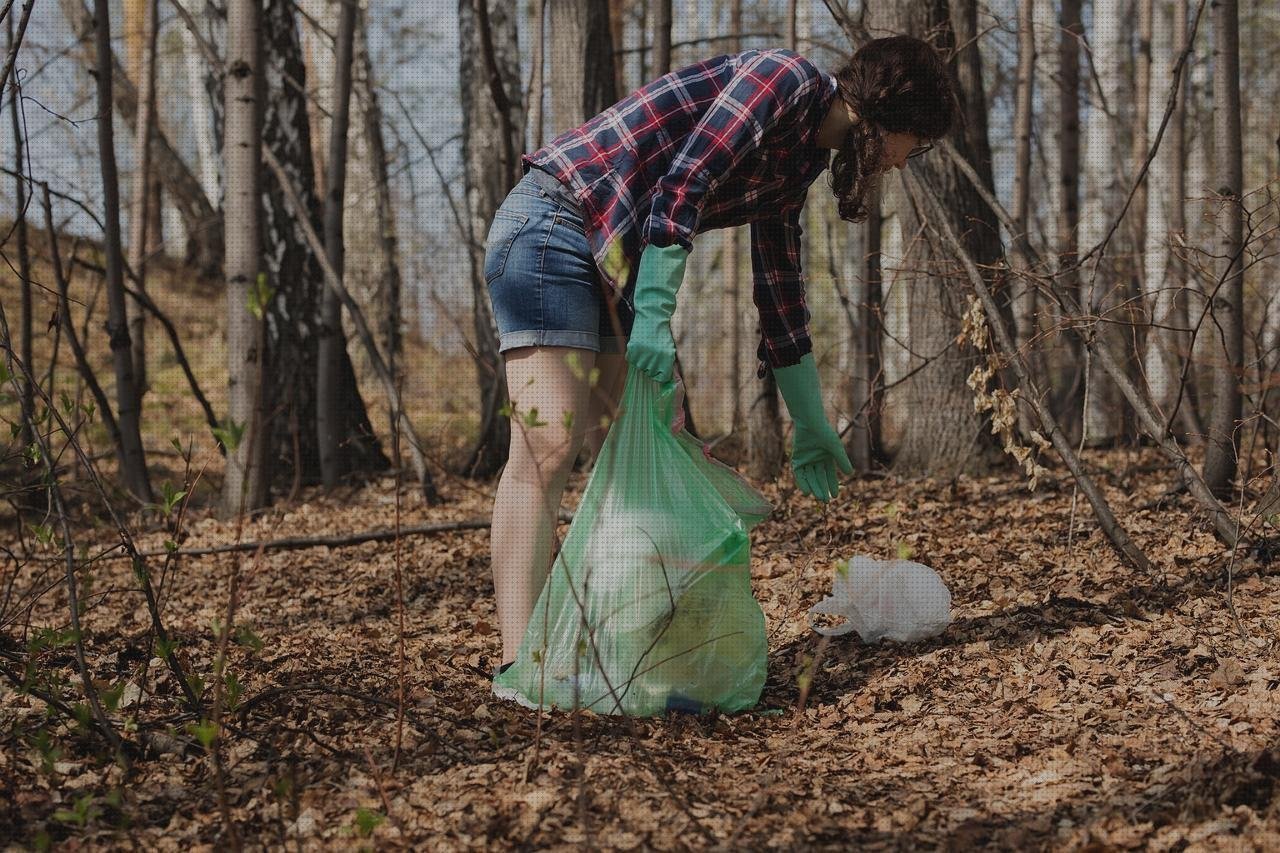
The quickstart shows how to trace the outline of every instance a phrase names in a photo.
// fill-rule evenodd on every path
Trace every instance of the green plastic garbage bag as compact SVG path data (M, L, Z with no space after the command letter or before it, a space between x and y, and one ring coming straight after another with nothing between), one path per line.
M751 593L749 531L773 511L769 501L684 429L680 379L660 386L639 369L630 366L618 416L600 451L573 522L541 592L514 664L494 679L494 694L532 708L589 709L601 714L660 715L667 709L738 711L755 706L765 683L767 646L763 612Z

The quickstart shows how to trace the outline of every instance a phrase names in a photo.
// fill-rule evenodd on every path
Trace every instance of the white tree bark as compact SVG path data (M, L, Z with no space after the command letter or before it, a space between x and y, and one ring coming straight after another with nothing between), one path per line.
M1080 244L1083 249L1091 248L1102 240L1123 200L1120 172L1118 123L1122 100L1123 60L1127 31L1122 0L1095 0L1089 42L1101 92L1091 82L1084 133L1083 179L1084 193L1080 225ZM1118 438L1121 428L1116 391L1113 383L1094 364L1087 377L1087 398L1084 422L1086 443L1096 445L1104 444ZM1117 234L1105 255L1095 253L1081 273L1082 306L1096 317L1114 307L1123 296L1125 289L1109 259L1115 257ZM1105 320L1120 320L1119 315L1109 315L1095 326L1097 334L1112 334L1115 328ZM1082 62L1082 76L1088 66Z
M1177 152L1172 140L1166 135L1151 165L1148 180L1145 242L1144 304L1151 313L1152 327L1147 336L1144 357L1144 373L1153 401L1166 416L1177 394L1178 381L1177 336L1168 328L1177 322L1175 307L1178 282L1169 276L1170 242L1170 208L1174 195L1179 191L1176 170ZM1154 139L1158 133L1173 78L1172 72L1176 57L1172 44L1173 29L1172 14L1181 10L1181 0L1161 0L1153 5L1150 101L1148 112L1148 139Z

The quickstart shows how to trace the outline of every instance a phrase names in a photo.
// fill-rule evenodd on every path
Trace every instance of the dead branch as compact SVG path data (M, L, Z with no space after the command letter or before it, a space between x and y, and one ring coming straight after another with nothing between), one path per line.
M1163 421L1126 373L1119 358L1109 346L1072 323L1066 325L1099 359L1101 365L1133 408L1148 435L1172 462L1192 494L1210 517L1220 538L1229 546L1237 543L1236 526L1229 514L1210 490L1199 473L1168 434ZM945 139L940 141L940 146L968 179L977 192L1009 228L1014 227L1008 213L982 182L970 164ZM1074 296L1058 285L1053 277L1024 273L1040 281L1066 312L1075 316L1082 316L1082 309ZM1038 254L1034 256L1037 267L1042 263Z
M942 238L962 264L983 305L988 324L995 333L994 341L1010 360L1025 393L1020 395L1030 403L1053 444L1077 481L1090 503L1104 531L1118 552L1134 566L1149 574L1155 574L1155 569L1141 549L1136 545L1116 518L1105 498L1084 469L1079 459L1044 400L1032 377L1024 358L1010 338L999 309L973 259L954 234L940 203L932 191L908 168L900 173L916 205L925 211L929 225Z

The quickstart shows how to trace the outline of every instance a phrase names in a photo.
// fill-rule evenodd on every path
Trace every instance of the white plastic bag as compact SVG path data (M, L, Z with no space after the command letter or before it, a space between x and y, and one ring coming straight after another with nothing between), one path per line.
M949 591L937 573L928 567L908 560L879 561L865 556L855 556L845 564L837 564L832 594L809 609L809 623L814 630L825 636L838 636L855 630L865 644L884 638L905 642L919 641L940 634L949 625L951 598ZM813 616L819 614L837 615L845 618L844 624L828 629L813 624Z

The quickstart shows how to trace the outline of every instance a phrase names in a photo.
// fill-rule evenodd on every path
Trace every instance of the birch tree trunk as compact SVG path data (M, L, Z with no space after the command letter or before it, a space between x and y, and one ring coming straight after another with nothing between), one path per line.
M1170 274L1170 236L1174 229L1170 212L1173 198L1181 192L1177 176L1177 141L1167 133L1151 165L1148 178L1143 282L1144 301L1150 312L1152 326L1146 338L1143 370L1153 402L1167 417L1177 395L1179 373L1178 340L1172 327L1178 322L1175 310L1176 282ZM1176 56L1173 51L1173 16L1179 3L1162 0L1152 11L1150 103L1148 110L1148 137L1153 138L1158 131L1169 89L1172 84L1172 72Z
M1236 429L1241 412L1241 385L1243 365L1243 211L1242 206L1243 176L1240 103L1238 6L1236 0L1216 0L1212 3L1214 40L1214 117L1217 211L1219 278L1223 283L1213 300L1213 340L1217 351L1213 364L1213 401L1209 419L1204 478L1210 489L1220 496L1229 495L1238 465Z
M1122 0L1095 0L1090 42L1101 91L1090 85L1091 99L1085 130L1084 182L1085 186L1084 208L1080 226L1080 243L1091 248L1103 239L1123 200L1120 170L1123 164L1118 160L1120 93L1125 33ZM1096 335L1118 339L1120 334L1115 325L1124 319L1115 310L1127 291L1120 265L1115 262L1118 247L1113 240L1106 253L1096 253L1082 270L1080 305L1098 322L1092 328ZM1086 397L1084 420L1086 443L1091 446L1105 446L1117 440L1122 432L1121 409L1115 384L1095 365L1091 365L1086 377Z
M158 28L157 0L129 0L125 4L126 36L132 75L138 84L138 108L135 129L137 163L133 177L130 249L130 265L136 277L135 286L145 293L147 255L154 241L150 232L160 226L158 217L152 217L152 167L150 154L156 107L155 81L156 47ZM127 303L134 374L140 400L148 387L146 363L145 311L135 300L129 299Z
M375 315L380 317L388 364L394 376L398 376L397 366L402 353L402 278L398 255L398 232L391 189L387 152L382 127L383 117L369 47L367 11L360 9L355 49L358 73L356 80L363 109L363 134L373 180L376 226L382 261L380 284L377 291L379 308Z
M188 237L188 264L195 266L201 275L212 277L221 275L223 267L223 230L220 212L205 193L202 186L163 134L156 128L152 138L152 154L157 175L180 214ZM97 54L91 34L94 29L95 14L86 9L82 0L60 0L60 6L76 34L81 63L94 75L99 74ZM108 48L107 66L112 76L111 94L114 106L126 123L136 124L139 105L138 92L130 76Z
M267 488L263 461L264 425L259 418L261 367L265 354L263 350L262 290L258 285L262 269L261 236L261 152L265 78L260 34L263 27L259 0L229 0L227 23L227 74L224 81L226 136L224 155L227 179L226 215L227 345L231 429L241 435L228 450L222 497L224 513L229 515L265 505ZM251 298L258 311L251 310Z
M1015 267L1026 268L1028 255L1025 249L1030 222L1029 207L1031 176L1031 140L1036 63L1036 49L1034 0L1018 0L1017 25L1019 51L1016 78L1015 109L1013 130L1015 143L1015 171L1013 183L1013 204L1011 213L1019 233L1010 236L1015 255ZM1035 333L1034 325L1036 294L1034 289L1018 284L1015 297L1016 342L1019 349L1025 349Z

